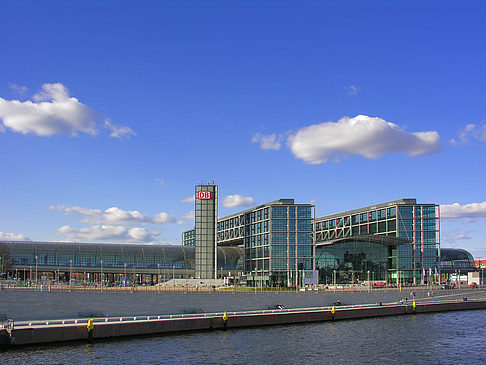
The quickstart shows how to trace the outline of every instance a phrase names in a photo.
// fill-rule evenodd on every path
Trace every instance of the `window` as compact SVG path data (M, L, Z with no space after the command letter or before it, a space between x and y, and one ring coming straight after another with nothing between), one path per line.
M272 257L287 257L287 246L285 245L272 245Z
M287 207L285 206L276 206L272 207L272 218L287 218Z
M361 214L360 215L360 222L362 223L366 223L368 220L368 213L363 213Z
M287 244L287 233L272 233L272 245L279 244Z
M435 206L423 206L422 213L423 217L428 218L433 218L437 217L436 208Z
M359 224L359 216L357 215L352 215L352 223L353 225L358 224Z
M402 218L413 218L413 207L409 206L404 206L406 207L399 207L399 217Z
M312 233L308 232L310 233L298 233L297 236L297 243L300 244L312 244L313 242L313 240Z
M310 206L298 206L297 209L297 218L312 218L312 207Z
M377 212L375 211L371 211L373 212L370 212L368 216L368 220L371 222L376 221L377 217Z
M289 231L294 232L296 231L296 221L295 219L291 219L290 221L289 219Z
M272 232L285 231L286 233L287 229L287 220L279 219L272 219Z
M298 252L297 250L298 257L312 257L312 246L298 246L297 248Z
M295 206L290 206L289 209L289 218L295 218Z
M312 231L312 221L309 219L299 219L298 222L298 231Z
M436 220L434 219L424 219L423 222L423 229L426 230L435 230L437 229Z
M388 218L391 218L396 217L396 207L391 207L393 208L387 208L387 214Z
M382 209L377 212L378 220L381 220L386 218L386 209Z

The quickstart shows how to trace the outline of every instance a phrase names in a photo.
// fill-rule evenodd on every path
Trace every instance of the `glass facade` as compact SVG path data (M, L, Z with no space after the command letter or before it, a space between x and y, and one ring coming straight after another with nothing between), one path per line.
M216 235L217 213L218 200L217 193L218 190L216 185L198 185L195 189L195 237L194 241L195 247L195 275L197 279L215 279L217 275L217 262Z
M316 247L316 269L319 270L319 282L325 284L341 283L356 283L360 281L369 280L376 281L389 280L393 265L392 260L396 246L377 241L363 239L357 238L345 238L333 244L329 244Z
M134 269L137 273L152 272L157 272L158 269L170 271L174 269L186 271L185 276L190 277L194 276L195 262L195 247L188 247L169 245L123 244L64 243L46 242L10 242L0 242L8 248L9 254L13 261L14 268L21 269L33 267L37 264L39 270L69 270L72 266L75 270L100 271L101 267L105 270L112 272L123 272L125 268L130 270ZM243 249L238 247L219 247L218 252L218 268L225 270L243 270Z
M427 280L426 271L432 268L438 268L439 264L440 234L439 219L439 206L431 204L417 204L415 199L403 199L329 216L317 218L315 222L316 238L316 244L337 240L343 238L373 235L402 238L409 242L402 245L397 250L397 263L394 267L395 272L390 275L397 281L402 279L406 282L423 283Z

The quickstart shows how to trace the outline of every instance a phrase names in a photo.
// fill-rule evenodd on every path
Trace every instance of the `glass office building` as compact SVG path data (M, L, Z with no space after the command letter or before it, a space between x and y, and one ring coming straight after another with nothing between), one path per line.
M353 238L358 241L361 237L380 236L388 237L389 263L388 268L376 274L379 278L386 277L387 281L405 282L418 284L437 279L429 276L432 269L434 273L439 269L440 249L440 239L439 206L434 204L417 204L416 199L402 199L385 203L322 217L316 218L315 224L317 255L321 255L326 245L331 243L337 246L341 239L348 239ZM317 268L326 270L325 261L320 260Z
M313 230L314 206L310 204L295 204L294 199L279 199L226 217L220 218L217 225L217 245L222 246L244 246L245 254L245 274L248 285L269 286L285 286L298 285L306 271L311 271L315 269L314 260L314 245ZM194 229L182 233L183 244L187 246L194 244Z

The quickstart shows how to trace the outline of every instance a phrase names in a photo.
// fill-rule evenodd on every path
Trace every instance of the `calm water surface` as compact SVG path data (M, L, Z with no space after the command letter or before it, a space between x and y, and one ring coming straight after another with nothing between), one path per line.
M87 344L76 344L60 346L39 346L0 352L0 364L208 364L399 364L486 364L486 310L473 311L441 313L347 321L256 328L224 331L204 332L170 336L162 336Z

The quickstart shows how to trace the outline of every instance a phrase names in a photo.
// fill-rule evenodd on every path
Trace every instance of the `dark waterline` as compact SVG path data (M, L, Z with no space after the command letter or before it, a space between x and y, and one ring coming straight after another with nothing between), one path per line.
M344 364L412 364L422 363L439 364L481 364L486 362L486 310L454 312L393 317L284 326L265 327L226 331L202 332L170 336L163 336L86 344L79 343L62 346L38 346L11 350L0 353L0 363L5 364L208 364L316 364L321 363Z

